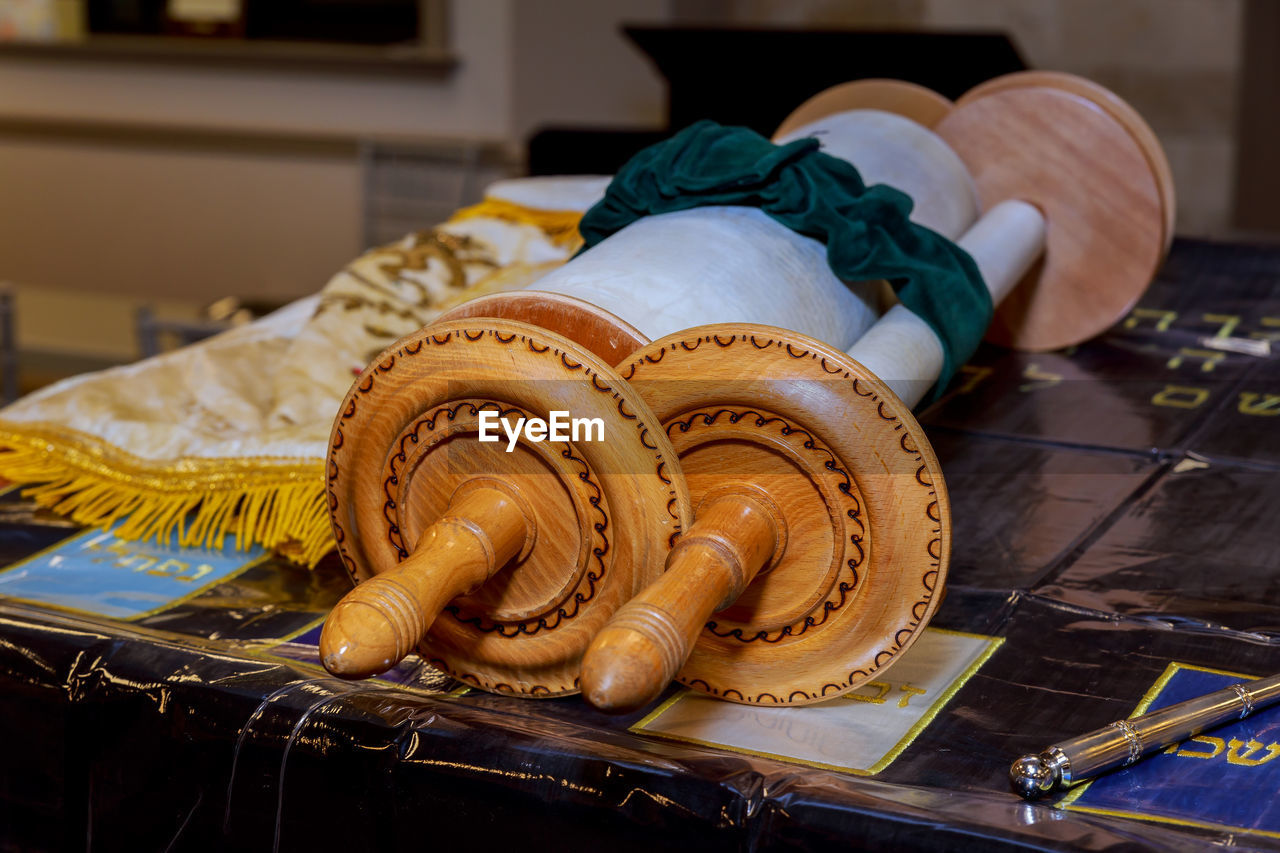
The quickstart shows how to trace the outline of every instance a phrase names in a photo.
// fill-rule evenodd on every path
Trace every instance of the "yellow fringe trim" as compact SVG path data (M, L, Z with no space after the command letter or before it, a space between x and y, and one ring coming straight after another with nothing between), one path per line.
M159 464L144 460L88 435L57 425L0 422L0 477L27 488L22 493L40 505L86 526L107 527L124 520L116 534L126 540L176 541L184 547L220 548L229 535L238 551L257 545L279 551L290 559L312 567L334 546L325 497L322 461L269 457L205 460L187 458L176 464Z
M578 228L583 213L570 210L550 210L531 208L498 198L487 197L478 204L455 211L448 222L455 222L473 218L484 217L537 227L544 232L553 243L569 250L575 250L583 243Z
M237 459L187 459L169 464L150 462L85 433L55 424L0 421L0 477L24 488L22 494L40 505L83 525L107 528L121 521L116 534L126 540L176 541L184 547L221 548L229 535L239 551L257 545L280 552L290 560L313 567L334 546L325 494L323 460L256 457ZM581 212L535 209L493 197L453 213L450 222L485 217L537 227L555 244L571 251L582 245L578 229ZM501 271L483 282L479 292L522 286L554 263ZM469 288L466 297L474 297L477 289Z

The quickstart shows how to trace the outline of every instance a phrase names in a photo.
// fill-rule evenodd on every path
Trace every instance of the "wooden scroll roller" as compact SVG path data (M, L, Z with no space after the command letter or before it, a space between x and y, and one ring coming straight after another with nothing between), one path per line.
M653 339L696 323L735 319L744 323L784 323L816 337L850 346L873 324L880 313L878 282L844 283L833 276L822 244L793 232L755 208L703 208L639 221L540 281L538 292L503 293L472 301L441 318L481 331L504 320L530 324L562 335L578 346L563 345L570 359L586 359L593 353L606 363L626 362L633 352ZM757 430L751 441L771 449L776 442L799 449L786 452L776 460L771 453L756 454L771 468L764 475L775 489L789 483L796 502L818 499L825 520L829 512L856 512L857 500L842 493L839 476L825 469L824 449L806 445L802 435L779 439ZM957 229L956 215L943 201L969 185L964 169L921 156L909 190L919 197L937 196L938 202L920 207L928 224ZM724 524L744 515L754 521L751 509L771 506L777 517L768 523L774 528L785 523L770 494L750 483L733 482L731 489L735 496L745 492L753 502L742 506L727 502ZM800 369L788 355L774 361L781 397L794 397L797 377L828 380L816 359ZM907 457L891 421L878 417L873 431L903 460L895 463L903 475L916 476L915 453ZM923 537L910 525L893 525L919 541L916 551L932 563L928 548L938 548L937 536ZM513 656L531 637L514 632L502 639L491 637L490 646L505 645ZM776 355L786 353L786 340L806 340L801 334L771 330ZM923 487L908 512L925 515L934 499ZM841 551L834 532L824 534L829 566L842 563L831 552ZM881 162L871 173L901 159L901 153L880 149L872 152ZM666 474L683 485L674 451L668 452ZM422 563L406 560L399 572L421 577ZM885 404L914 424L907 408L888 400ZM814 417L807 401L795 417ZM655 556L653 571L661 571L665 552ZM550 572L540 579L549 588L557 582ZM790 523L803 535L807 526L799 520ZM481 684L506 690L495 678ZM610 441L617 427L612 424L605 430ZM797 543L795 554L804 553L807 543ZM504 578L501 571L482 590ZM429 588L438 577L418 581ZM785 453L800 453L794 464ZM704 515L714 520L716 512L709 508ZM444 601L452 590L435 595Z
M327 471L328 498L338 551L357 585L332 611L321 634L322 663L335 675L356 678L385 671L414 649L438 668L480 688L533 696L556 696L576 691L581 654L610 614L659 573L673 538L688 524L688 499L674 453L650 409L605 362L587 350L547 330L513 321L489 320L482 325L467 320L436 323L397 342L366 368L348 395L333 428ZM483 418L546 418L556 410L603 422L608 441L583 441L566 427L566 440L509 440L499 427L497 441L481 441Z
M850 289L831 274L822 246L746 208L684 217L667 238L658 230L673 262L665 265L639 240L610 240L640 273L611 295L616 280L598 273L591 252L542 280L544 285L560 274L561 293L507 293L475 300L392 346L357 379L335 424L328 476L329 503L339 552L357 585L326 620L320 651L325 668L342 677L364 677L389 668L414 649L440 668L482 688L538 697L574 692L582 654L609 614L661 572L667 552L692 515L676 454L647 405L609 368L657 335L726 315L726 295L738 293L738 309L746 318L776 316L772 294L779 285L801 296L785 319L800 323L802 313L818 319L812 331L850 344L876 319L874 284ZM554 410L603 421L603 441L521 442L507 455L504 444L478 441L482 415L547 419ZM639 318L644 332L575 293L603 302L613 297L630 300L625 315ZM721 283L727 273L739 287L729 292Z
M644 402L608 369L654 338L697 322L729 318L780 320L847 345L868 329L877 316L877 284L845 285L831 274L822 246L779 225L758 210L722 209L707 216L694 210L652 233L640 224L608 242L628 268L647 272L620 278L600 269L592 252L541 283L560 292L498 294L467 304L390 348L356 382L335 425L329 472L329 501L340 553L358 586L333 610L321 637L321 657L328 670L345 678L383 672L414 649L444 670L485 689L539 697L575 691L581 654L610 613L660 574L667 552L692 515L676 455ZM546 417L555 410L603 420L605 442L519 443L509 456L501 443L478 442L479 417L488 411L508 417ZM796 297L780 309L773 295L780 288ZM666 246L668 262L653 256L651 242ZM634 318L641 331L617 315Z
M937 350L932 333L910 313L893 308L879 322L878 284L838 282L825 262L825 248L750 208L704 208L642 219L538 282L541 291L496 295L455 309L449 324L423 331L398 352L431 338L437 328L472 336L551 335L568 363L590 363L601 377L604 363L617 363L650 405L672 444L653 451L665 464L652 491L669 505L667 515L649 513L657 543L686 528L680 486L688 483L700 520L670 555L664 582L681 586L644 613L644 598L601 635L583 666L582 682L592 703L617 711L643 703L678 671L684 682L735 701L785 704L816 701L854 688L874 676L912 642L936 608L949 555L949 509L939 466L909 408L932 381L918 364L881 362L907 399L843 352L867 337ZM862 125L858 132L832 134L857 149L850 157L869 183L890 182L916 199L915 220L950 236L962 234L978 213L974 181L952 149L922 126L882 112L841 113ZM390 440L405 433L395 425L370 441L359 474L329 473L336 532L379 544L379 562L346 546L342 554L357 577L394 569L430 522L446 517L447 500L406 492L391 501L381 472L398 459ZM484 687L545 695L556 692L524 675L477 678L473 659L464 667L445 658L432 637L451 630L449 653L462 656L468 640L491 655L521 661L533 636L518 630L456 635L454 622L477 625L492 601L476 599L510 575L495 548L491 579L434 625L422 652ZM525 575L545 606L574 566ZM469 361L432 365L432 376L448 376L455 398L470 395L472 378L452 373ZM380 404L402 409L405 423L426 410L394 386ZM868 82L850 87L854 98L882 105L885 87ZM363 424L335 426L335 457ZM974 241L989 282L998 280L981 236ZM549 644L560 624L541 616L537 632ZM563 643L562 672L586 646ZM548 402L529 390L525 409L545 413ZM502 460L472 474L493 480ZM382 543L404 528L406 536L390 550ZM621 602L611 599L591 612L606 615ZM399 570L410 575L424 570L416 558ZM687 326L719 322L720 326L676 333ZM535 546L548 536L539 515ZM1018 252L1003 279L1016 278ZM433 601L446 601L447 591L429 593ZM380 379L373 365L365 378Z
M897 304L846 352L782 330L725 323L672 334L636 352L619 370L653 409L676 447L696 509L695 522L668 556L666 574L616 613L583 657L582 689L589 702L604 710L628 711L654 700L672 677L722 699L757 704L806 704L840 695L873 677L911 644L938 604L949 555L949 508L938 463L910 411L940 374L942 347L927 324ZM1020 348L1047 349L1079 342L1122 318L1149 283L1166 247L1173 197L1162 153L1136 114L1105 90L1067 75L1023 74L1001 79L971 92L928 129L901 116L858 110L814 114L788 136L818 135L826 151L854 162L869 183L883 180L912 194L920 219L931 216L973 256L1000 311L991 334ZM974 224L964 220L978 205L965 191L932 196L909 189L917 155L965 168L987 213ZM868 147L887 151L883 172Z

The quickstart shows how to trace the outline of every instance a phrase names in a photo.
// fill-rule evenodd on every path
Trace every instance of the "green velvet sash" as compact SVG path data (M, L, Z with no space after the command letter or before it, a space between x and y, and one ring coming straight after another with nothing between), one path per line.
M641 217L704 206L729 205L757 207L788 228L823 242L833 274L845 282L888 279L901 302L929 324L943 344L944 366L931 397L936 397L977 347L994 311L988 291L972 258L952 241L907 219L914 203L906 194L885 185L866 186L854 166L819 151L819 140L807 137L778 147L750 129L702 121L638 153L618 172L602 200L587 212L579 225L586 249Z

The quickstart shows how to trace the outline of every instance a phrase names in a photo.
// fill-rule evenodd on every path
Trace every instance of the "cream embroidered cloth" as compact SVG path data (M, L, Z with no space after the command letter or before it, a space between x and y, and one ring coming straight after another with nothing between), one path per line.
M524 287L568 258L580 243L576 226L582 212L603 194L606 177L508 180L490 187L485 202L458 212L444 224L365 253L333 277L319 294L301 299L263 319L177 351L126 366L64 380L0 410L0 476L23 485L39 503L82 524L106 526L122 521L118 534L126 538L177 539L183 545L217 545L230 533L238 547L260 544L312 565L332 547L321 477L330 427L342 399L362 367L390 343L426 324L453 305L480 294Z

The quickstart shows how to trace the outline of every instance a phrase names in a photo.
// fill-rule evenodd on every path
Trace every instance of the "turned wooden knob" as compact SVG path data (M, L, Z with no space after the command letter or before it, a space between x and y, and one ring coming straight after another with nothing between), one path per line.
M591 705L618 714L640 708L655 699L683 666L711 613L732 604L767 563L781 552L785 537L785 519L764 490L747 483L734 483L719 487L706 496L697 510L695 523L668 554L664 575L621 608L589 647L583 661L582 690Z
M686 483L699 508L695 522L667 560L667 572L616 614L583 656L583 696L603 710L624 711L650 702L673 672L686 685L729 701L766 705L807 704L838 696L872 679L915 641L940 600L949 558L950 512L941 469L910 409L871 374L842 352L798 333L765 326L723 324L692 329L654 341L619 370L652 407L678 454Z
M355 678L383 670L412 649L433 666L476 688L543 698L576 692L582 653L613 612L658 576L672 541L688 525L689 503L674 449L641 396L590 350L555 333L516 321L487 317L437 323L411 334L380 355L354 384L333 427L327 474L330 514L339 553L357 586L332 612L322 636L322 660L335 674ZM571 426L549 427L557 414L599 424Z
M536 523L510 485L473 479L458 490L445 513L426 530L411 555L397 567L353 588L337 605L326 620L320 640L320 656L327 671L344 678L362 678L385 672L416 648L448 601L476 590L524 548L533 546Z

